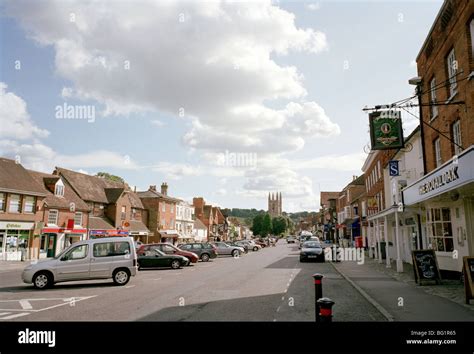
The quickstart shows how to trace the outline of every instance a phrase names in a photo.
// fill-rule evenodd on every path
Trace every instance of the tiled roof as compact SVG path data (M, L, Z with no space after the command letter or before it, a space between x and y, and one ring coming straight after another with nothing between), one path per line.
M89 209L88 205L78 196L67 182L68 181L63 181L64 185L64 196L62 197L56 196L53 191L50 191L47 187L48 184L54 184L58 181L60 177L54 175L28 170L28 172L31 176L38 184L42 186L43 190L46 195L44 201L49 208L69 209L71 203L75 203L75 209L79 211L88 211Z
M174 198L163 194L159 192L155 191L147 190L149 191L137 192L137 193L140 198L161 198L167 201L172 202L178 203L182 201L181 199Z
M34 179L22 165L17 163L13 160L4 158L0 158L0 191L42 196L46 195L44 188Z
M115 229L115 227L111 221L109 219L101 217L94 217L90 216L89 219L89 229L106 229L104 230L111 229Z
M56 167L56 172L65 178L75 190L82 199L86 201L91 201L99 203L109 203L105 189L109 188L116 189L124 189L128 187L124 183L107 180L107 179L89 175L61 168Z

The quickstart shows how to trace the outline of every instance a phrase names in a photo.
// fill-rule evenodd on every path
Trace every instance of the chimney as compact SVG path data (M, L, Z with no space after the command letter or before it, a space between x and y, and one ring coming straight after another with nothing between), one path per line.
M193 205L196 209L197 210L202 210L203 207L205 203L203 198L201 197L197 197L193 198Z
M149 187L149 191L155 191L156 193L156 185L150 185Z
M166 197L167 195L168 186L166 182L163 182L161 186L161 194L165 195Z

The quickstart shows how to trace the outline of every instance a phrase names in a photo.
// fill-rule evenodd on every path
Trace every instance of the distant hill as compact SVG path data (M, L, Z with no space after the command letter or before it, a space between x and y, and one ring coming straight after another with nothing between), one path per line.
M253 218L257 215L266 212L263 210L258 210L254 208L252 209L246 209L234 208L230 209L228 208L224 208L226 209L222 209L223 214L229 216L237 217L245 219L250 218L254 219Z

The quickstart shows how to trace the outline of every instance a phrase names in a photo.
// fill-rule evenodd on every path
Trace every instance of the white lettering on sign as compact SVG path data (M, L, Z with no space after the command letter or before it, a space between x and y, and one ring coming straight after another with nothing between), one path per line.
M437 189L458 179L459 179L458 170L458 166L454 166L449 170L440 175L435 177L423 184L419 188L419 194L422 195Z

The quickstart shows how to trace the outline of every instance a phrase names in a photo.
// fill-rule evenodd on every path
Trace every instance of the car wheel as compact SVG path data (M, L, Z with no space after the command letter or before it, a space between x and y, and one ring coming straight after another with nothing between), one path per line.
M300 257L300 262L304 262L304 258Z
M253 249L253 251L258 251L258 247L256 245Z
M113 280L115 284L121 286L125 285L129 282L130 278L130 274L128 270L124 269L118 269L114 271L113 276Z
M202 254L201 256L201 260L204 262L208 262L210 257L209 256L208 254Z
M237 250L233 250L232 252L232 256L235 257L235 258L240 256L240 252Z
M171 268L174 269L179 269L181 265L180 261L178 260L173 260L171 263Z
M41 290L47 289L53 285L53 280L51 274L47 272L39 272L34 276L33 281L34 287Z

